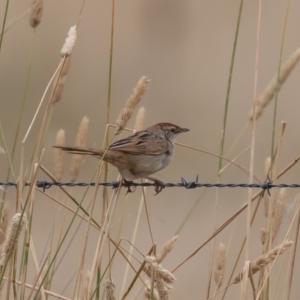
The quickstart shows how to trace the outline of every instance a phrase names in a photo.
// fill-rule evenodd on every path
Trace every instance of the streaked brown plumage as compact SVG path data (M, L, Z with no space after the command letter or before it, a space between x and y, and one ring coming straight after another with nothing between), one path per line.
M135 179L142 178L148 179L154 181L156 184L156 191L157 193L161 191L161 181L149 176L164 168L171 162L174 152L174 144L178 134L189 131L189 130L170 123L159 123L144 130L135 133L126 138L118 140L109 146L107 150L86 148L54 146L70 153L86 155L91 155L99 158L103 157L103 160L108 162L117 167L126 182L129 182Z

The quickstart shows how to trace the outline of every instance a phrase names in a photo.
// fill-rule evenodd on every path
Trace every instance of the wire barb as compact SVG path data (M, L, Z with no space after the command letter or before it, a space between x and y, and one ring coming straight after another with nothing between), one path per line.
M198 176L197 174L196 179L195 181L188 182L182 177L181 176L181 181L183 185L186 189L193 189L201 186L198 186Z
M270 192L270 188L272 188L272 185L273 183L268 174L267 179L268 177L268 181L263 182L261 187L263 190L262 197L264 197L264 195L265 191L267 191L269 196L271 196Z

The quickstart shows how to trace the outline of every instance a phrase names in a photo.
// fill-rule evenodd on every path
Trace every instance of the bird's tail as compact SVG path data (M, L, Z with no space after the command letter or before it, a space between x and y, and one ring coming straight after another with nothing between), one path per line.
M103 150L98 150L86 148L80 147L74 147L62 146L58 146L54 145L53 147L55 148L62 149L62 150L72 154L86 155L90 155L95 156L99 158L101 158L103 155L105 151Z

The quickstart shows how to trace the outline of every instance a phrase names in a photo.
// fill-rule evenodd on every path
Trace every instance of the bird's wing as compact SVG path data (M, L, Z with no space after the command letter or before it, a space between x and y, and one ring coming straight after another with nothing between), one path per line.
M135 154L139 154L158 155L166 152L169 148L169 143L166 139L159 136L155 135L151 132L145 131L140 131L126 138L117 141L109 146L108 150L116 150L129 153Z

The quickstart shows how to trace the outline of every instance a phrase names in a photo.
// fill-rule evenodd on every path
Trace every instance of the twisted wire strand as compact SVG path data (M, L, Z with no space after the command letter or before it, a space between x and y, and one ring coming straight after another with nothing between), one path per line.
M260 188L264 191L266 191L269 193L270 189L275 187L280 188L299 188L300 184L293 183L291 184L280 183L278 184L273 184L271 180L260 183L251 183L253 184L245 183L202 183L198 182L198 175L195 181L187 181L183 178L181 178L181 182L177 183L166 183L160 184L161 188L179 187L183 187L187 189L192 189L204 187L211 188L211 187L228 188L235 188L239 187L244 188ZM77 186L81 187L90 186L95 186L96 182L56 182L41 180L39 180L35 183L38 188L42 188L44 192L45 190L54 186L66 186L73 187ZM123 182L122 186L127 187L138 187L142 186L146 187L155 186L158 184L150 182L139 183L135 182L125 183ZM119 187L120 181L112 181L110 182L100 182L99 185L104 186L115 188ZM17 186L17 183L8 181L6 182L0 182L0 186ZM29 186L32 184L26 181L25 186Z

